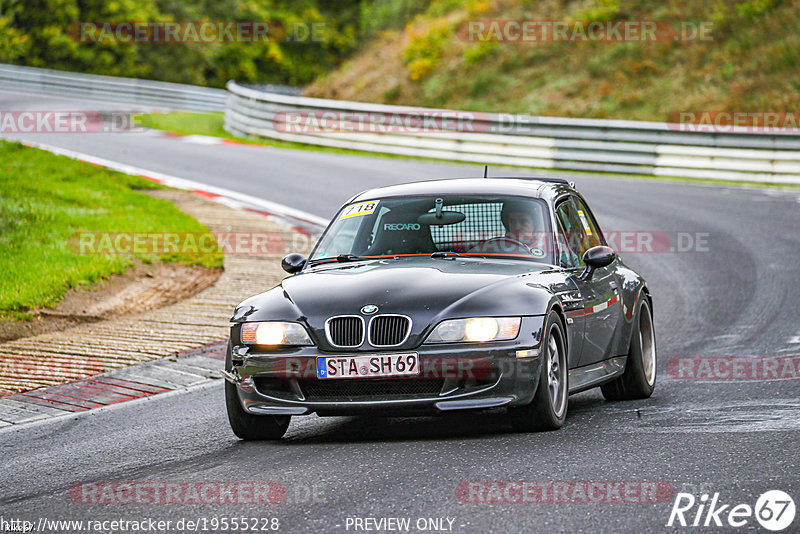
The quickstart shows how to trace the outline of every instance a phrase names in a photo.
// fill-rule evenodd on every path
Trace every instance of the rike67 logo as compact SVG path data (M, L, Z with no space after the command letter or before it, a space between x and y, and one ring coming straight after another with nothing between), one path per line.
M793 499L785 492L778 490L770 490L758 497L754 506L744 503L734 505L720 503L720 493L716 492L710 499L708 494L704 494L697 498L692 494L682 492L677 494L666 526L699 527L742 527L750 524L753 518L765 529L772 531L781 531L786 529L793 523L796 511Z

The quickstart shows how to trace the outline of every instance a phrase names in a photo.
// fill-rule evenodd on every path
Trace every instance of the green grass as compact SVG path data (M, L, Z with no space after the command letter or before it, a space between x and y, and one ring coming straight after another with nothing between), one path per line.
M186 135L205 135L230 139L234 138L223 129L224 112L172 112L168 113L141 114L135 116L136 123L149 128L169 131L174 133Z
M283 148L306 150L373 157L425 161L440 163L450 161L447 160L343 149L268 139L244 138L231 135L223 129L224 116L223 112L196 113L190 112L173 112L156 114L143 114L136 117L137 122L144 126L183 135L208 135L243 142ZM513 169L540 170L558 174L567 177L578 177L587 175L655 180L705 185L728 186L758 188L799 189L800 185L777 183L751 182L743 181L629 174L599 173L591 171L572 171L533 167L490 165L490 172L496 176L499 169ZM465 162L451 161L455 163L470 164Z
M19 144L0 141L0 247L3 253L0 259L0 318L25 319L29 310L57 303L69 288L87 286L112 274L124 272L136 258L144 262L171 261L215 267L222 266L222 254L175 254L127 256L120 255L78 254L74 245L76 232L206 232L207 228L166 200L156 199L140 191L162 187L144 179L104 169Z

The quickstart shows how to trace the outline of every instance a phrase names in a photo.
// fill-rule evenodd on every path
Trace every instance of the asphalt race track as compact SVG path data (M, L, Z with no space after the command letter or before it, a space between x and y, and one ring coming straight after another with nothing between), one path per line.
M438 418L296 417L280 443L243 443L228 428L221 383L176 394L160 395L96 412L0 430L1 473L0 510L5 518L89 519L170 520L231 517L279 518L281 532L357 532L354 518L410 518L413 532L419 518L447 518L435 532L666 532L674 496L655 502L605 502L467 503L457 488L467 481L597 481L656 482L696 494L718 492L721 505L754 504L766 490L785 490L800 506L800 373L783 380L745 379L677 379L667 375L667 361L678 358L749 357L783 358L779 361L800 363L800 191L774 191L580 175L573 178L597 215L605 232L638 231L669 235L669 248L660 252L622 252L625 261L645 276L653 293L658 349L658 384L651 400L607 403L596 389L571 397L566 425L560 432L515 435L501 413L461 414ZM329 218L353 194L371 187L422 179L480 176L482 167L231 145L207 146L144 133L36 134L25 138L250 194ZM175 482L271 481L286 486L285 500L277 504L85 504L71 500L69 488L81 482ZM0 93L0 109L120 109L112 105ZM764 531L752 516L745 527L731 530ZM253 279L253 294L268 289ZM787 531L800 532L800 518ZM685 516L693 521L696 507ZM685 527L686 532L710 529Z

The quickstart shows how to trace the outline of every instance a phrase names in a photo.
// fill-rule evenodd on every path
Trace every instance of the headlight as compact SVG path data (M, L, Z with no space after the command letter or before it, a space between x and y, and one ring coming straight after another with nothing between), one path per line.
M477 342L508 340L516 338L519 332L521 317L477 317L464 319L447 320L440 323L428 337L425 343Z
M313 344L304 327L298 323L284 322L251 322L242 324L241 333L241 341L246 344L269 345L313 345Z

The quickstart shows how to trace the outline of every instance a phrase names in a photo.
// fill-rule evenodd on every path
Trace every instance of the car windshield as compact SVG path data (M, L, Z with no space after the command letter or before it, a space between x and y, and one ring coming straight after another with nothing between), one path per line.
M543 200L510 196L488 196L438 195L377 199L350 203L342 209L328 228L312 254L311 261L332 260L351 260L365 257L369 258L453 253L459 255L508 257L552 264L552 247L549 240L551 235L547 204Z

